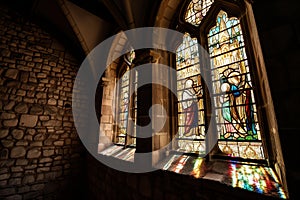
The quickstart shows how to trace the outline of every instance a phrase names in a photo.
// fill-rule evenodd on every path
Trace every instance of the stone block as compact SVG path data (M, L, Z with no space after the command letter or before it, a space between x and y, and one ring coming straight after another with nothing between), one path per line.
M54 120L45 121L42 123L44 127L45 126L56 127L57 126L58 127L62 125L62 122L58 120L56 120L52 119Z
M4 106L4 110L12 110L15 105L15 101L10 101Z
M18 123L18 119L12 119L8 120L4 120L3 122L3 125L7 127L15 127Z
M0 176L0 180L5 180L9 178L10 176L10 174L8 173L4 173L6 174L1 174Z
M22 167L20 166L14 166L16 167L11 167L11 170L13 173L18 172L23 172L24 171Z
M41 105L35 104L37 105L33 105L30 110L30 114L37 115L39 115L43 113L43 107Z
M17 166L22 165L23 166L28 164L28 160L26 159L17 159L16 164Z
M42 141L33 141L35 142L31 142L30 145L30 146L35 147L40 147L44 144L43 143Z
M38 119L38 116L34 115L29 115L25 114L27 115L22 115L20 119L20 124L21 126L30 127L35 127L37 123Z
M54 155L54 149L51 149L47 150L43 150L43 156L48 157Z
M18 129L14 129L13 131L12 129L12 134L15 139L19 140L23 138L24 134L24 130Z
M63 146L64 145L64 141L60 141L62 140L58 141L55 141L54 144L56 146Z
M0 139L4 138L8 135L9 131L8 129L1 129L0 132Z
M0 117L0 119L13 119L17 116L13 113L11 113L3 112Z
M39 158L41 156L41 152L40 149L33 149L29 150L27 154L27 158Z
M48 167L39 167L41 168L37 168L37 172L39 173L42 172L46 172L50 171L50 168Z
M29 135L25 135L24 140L20 140L16 142L16 146L28 146L28 141L27 140L31 141L29 137L31 137Z
M53 159L51 158L43 158L39 160L39 163L48 163L52 162Z
M24 147L20 146L16 147L15 147L11 150L10 157L13 158L17 158L24 157L26 153L26 149Z
M49 98L51 99L48 99L48 104L53 106L57 104L57 100L53 98Z
M24 177L23 180L23 184L33 183L35 181L35 177L32 175L28 175Z
M5 74L5 77L13 79L17 79L18 75L18 72L20 72L16 69L8 69Z
M27 113L28 111L28 105L25 103L20 103L16 105L14 109L16 111L14 112L21 113Z
M47 74L45 73L38 73L37 76L37 78L46 78L47 76ZM47 82L48 82L48 81L47 80Z

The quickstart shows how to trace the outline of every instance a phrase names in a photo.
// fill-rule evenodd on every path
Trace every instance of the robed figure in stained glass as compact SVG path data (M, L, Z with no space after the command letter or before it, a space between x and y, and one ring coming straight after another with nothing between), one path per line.
M243 138L247 136L247 134L256 134L255 125L253 118L253 109L251 103L251 95L248 84L245 80L245 76L241 76L239 72L235 70L229 68L222 73L223 75L220 80L221 84L221 91L225 93L223 96L220 96L220 101L222 105L222 115L224 119L225 129L226 127L226 132L224 135L225 138L233 137L234 138L242 137Z
M185 114L185 124L184 135L187 136L195 135L199 135L198 124L198 99L200 98L201 94L201 90L196 91L195 87L196 87L192 79L187 79L185 82L185 88L183 92L182 93L182 105L183 111ZM191 131L192 128L195 131Z
M208 37L209 51L212 63L212 76L213 80L214 100L217 126L219 134L219 148L225 153L232 156L237 156L247 158L254 158L258 159L264 157L262 146L256 106L251 78L250 69L251 65L248 61L240 22L238 18L234 17L229 18L226 12L221 10L216 19L216 25L209 30Z

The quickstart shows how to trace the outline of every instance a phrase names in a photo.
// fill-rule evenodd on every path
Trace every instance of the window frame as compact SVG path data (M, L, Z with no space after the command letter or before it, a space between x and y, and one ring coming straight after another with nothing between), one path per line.
M119 63L119 65L116 71L117 72L116 83L116 87L117 87L115 95L116 96L115 103L115 108L114 112L116 117L116 121L115 125L113 129L113 144L123 146L125 150L125 148L136 148L136 142L133 141L132 138L136 138L136 136L132 136L127 132L133 132L135 127L133 123L128 123L128 119L130 115L136 123L136 116L134 113L137 108L134 102L137 95L134 91L134 84L136 84L136 81L134 75L130 69L131 69L133 64L129 62L127 58L126 59L127 54L123 56L123 57ZM120 113L120 104L121 98L120 100L121 93L120 89L121 85L121 81L120 81L122 77L126 72L129 72L128 89L128 95L132 93L132 97L128 96L128 107L127 124L125 136L125 140L124 144L121 144L117 143L117 138L120 133L119 130L120 123L119 125Z
M232 0L225 1L219 0L214 0L210 8L198 26L195 26L185 21L185 12L192 0L184 0L180 6L181 8L173 22L173 27L176 27L176 30L182 33L189 33L192 38L196 38L201 46L208 51L208 43L207 36L209 31L215 24L218 13L222 10L228 14L228 18L233 17L237 17L240 21L240 25L243 33L243 37L245 44L245 49L247 56L247 60L249 64L251 81L257 110L257 115L261 132L261 140L265 158L263 160L251 159L247 159L239 157L235 158L221 155L217 143L213 150L209 155L209 159L224 159L235 160L243 162L250 162L264 164L270 166L274 166L276 161L273 148L275 147L270 140L270 126L267 119L267 111L264 107L264 100L261 94L261 82L258 77L257 71L261 70L256 59L263 59L255 57L255 48L251 40L251 33L249 21L244 15L247 10L247 6L244 0L240 0L236 1ZM204 86L204 95L206 95L204 102L205 110L205 121L214 120L209 112L212 102L209 101L209 90ZM210 80L206 78L209 77L210 70L210 65L205 65L201 60L205 60L200 58L200 61L201 76L205 77L205 80ZM173 60L174 65L176 66L176 62ZM179 120L176 120L176 127ZM177 108L174 112L177 113Z

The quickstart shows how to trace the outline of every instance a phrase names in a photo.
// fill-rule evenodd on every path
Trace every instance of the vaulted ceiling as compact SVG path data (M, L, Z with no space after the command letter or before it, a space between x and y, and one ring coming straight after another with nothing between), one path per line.
M98 43L121 30L126 30L138 27L149 26L153 26L156 13L161 2L160 0L25 0L3 0L0 3L20 12L30 20L32 20L52 32L69 46L77 51L76 53L83 55L90 51L96 43ZM98 28L100 30L94 30Z

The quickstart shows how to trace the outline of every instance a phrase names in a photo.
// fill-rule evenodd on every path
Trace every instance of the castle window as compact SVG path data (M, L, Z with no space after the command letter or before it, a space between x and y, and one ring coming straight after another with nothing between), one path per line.
M263 145L261 124L256 103L254 86L251 70L255 69L248 60L245 41L241 23L238 17L234 16L229 17L227 12L221 9L227 5L218 6L221 1L199 1L192 0L187 7L184 16L184 22L178 26L185 33L182 44L178 47L176 55L177 83L177 89L179 98L178 103L178 125L179 135L178 142L179 150L192 153L196 152L201 154L205 149L204 139L208 124L204 124L210 120L215 122L218 135L218 149L222 152L220 155L244 159L263 160L267 158ZM199 54L198 43L206 48L210 57L210 66L202 62ZM212 86L211 91L205 91L202 83L204 78ZM188 28L188 24L194 25L194 29ZM209 95L204 93L213 92ZM212 100L207 98L212 96ZM214 23L210 23L213 19ZM212 118L208 118L209 114Z
M196 0L182 2L176 29L184 34L182 43L178 45L176 53L177 89L177 106L175 113L177 120L178 135L173 150L184 154L173 154L165 165L163 169L179 173L189 174L197 178L206 176L200 169L206 168L207 160L217 163L224 162L228 171L225 175L233 187L238 187L264 194L270 194L286 199L285 171L277 129L276 119L268 113L274 113L274 109L267 93L269 89L266 78L266 73L251 6L248 1ZM209 126L213 126L217 136L217 143L211 151L207 152L207 143ZM272 181L273 189L260 186L265 185ZM209 55L201 55L200 45ZM255 177L255 180L261 184L255 185L251 177Z
M116 119L117 125L114 130L115 134L115 139L114 143L121 145L125 147L130 146L135 146L136 142L136 122L135 117L136 119L137 105L137 96L135 92L137 87L137 72L129 70L135 57L135 53L133 49L132 51L124 55L125 64L123 64L121 72L119 76L119 79L117 87L116 102L117 107L116 108Z

